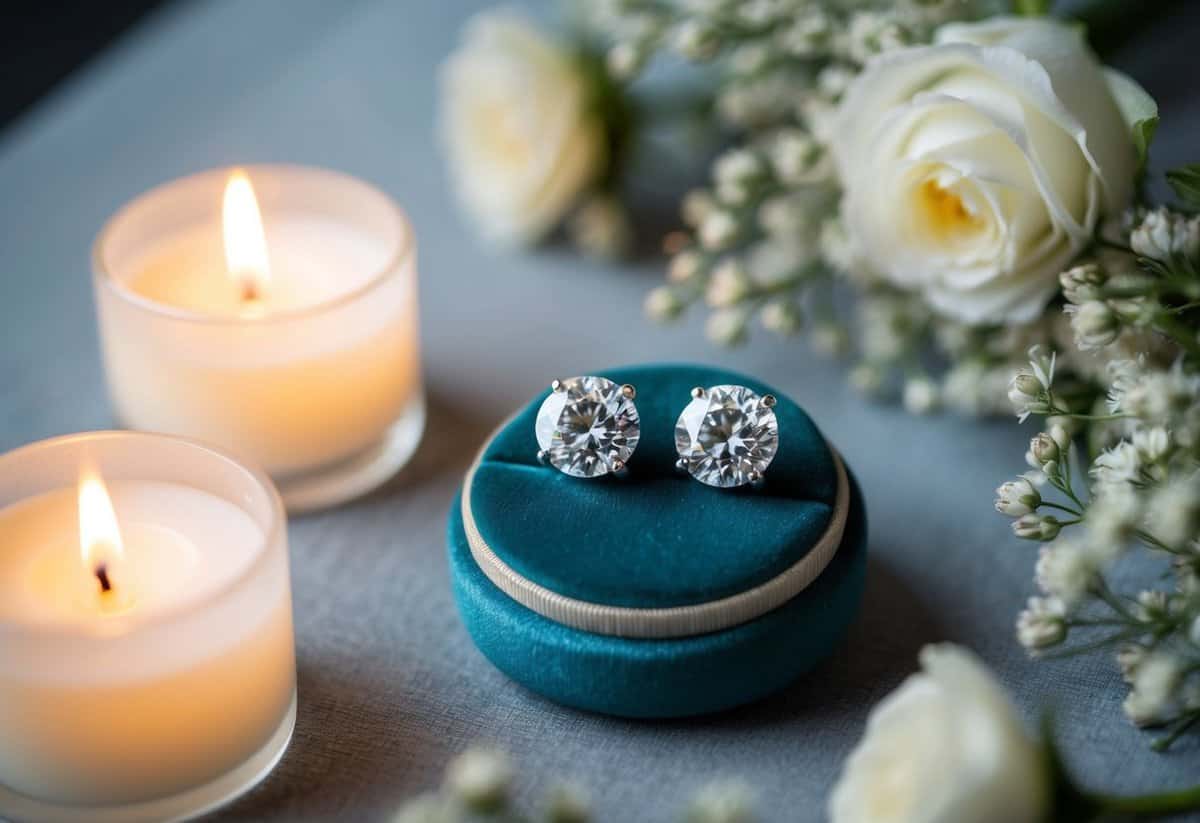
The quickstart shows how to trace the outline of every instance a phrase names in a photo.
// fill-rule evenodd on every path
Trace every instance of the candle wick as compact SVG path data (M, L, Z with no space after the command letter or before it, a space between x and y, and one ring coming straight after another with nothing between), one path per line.
M244 302L254 302L258 300L260 295L257 286L252 278L246 277L241 280L241 295Z
M95 570L95 575L99 581L102 593L107 593L111 591L113 587L108 572L107 565L102 563L97 566Z

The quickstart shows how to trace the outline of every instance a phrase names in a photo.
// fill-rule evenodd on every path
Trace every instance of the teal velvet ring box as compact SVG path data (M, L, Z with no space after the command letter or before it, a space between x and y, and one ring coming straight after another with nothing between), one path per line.
M449 516L449 557L459 611L476 645L500 670L537 693L573 707L626 717L663 718L718 711L760 698L785 686L830 653L859 608L866 566L866 516L857 484L804 411L784 395L741 374L705 367L652 364L597 372L616 382L636 386L641 438L624 477L574 478L538 463L534 421L545 392L503 426L482 449ZM694 387L736 383L778 397L779 448L762 487L724 490L707 486L675 470L674 426Z

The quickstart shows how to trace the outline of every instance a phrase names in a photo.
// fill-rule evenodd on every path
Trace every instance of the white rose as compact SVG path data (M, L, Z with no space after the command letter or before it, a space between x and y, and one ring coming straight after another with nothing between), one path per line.
M872 60L848 91L838 112L831 147L846 192L843 213L849 232L870 266L902 287L920 291L942 313L968 323L1017 323L1035 319L1058 288L1057 277L1089 240L1101 214L1123 210L1131 196L1136 160L1130 129L1113 94L1143 94L1125 77L1111 82L1086 45L1079 29L1050 21L1000 17L982 23L944 25L932 46L902 49Z
M462 45L443 64L441 76L441 134L459 199L488 239L508 244L534 242L555 226L607 161L604 125L591 109L588 83L576 58L523 19L508 11L478 14L467 25Z
M829 808L832 823L1034 823L1042 819L1049 801L1049 788L1038 745L1028 736L1007 697L980 661L972 653L953 645L927 646L919 655L924 671L913 675L871 711L864 738L852 752L830 797Z

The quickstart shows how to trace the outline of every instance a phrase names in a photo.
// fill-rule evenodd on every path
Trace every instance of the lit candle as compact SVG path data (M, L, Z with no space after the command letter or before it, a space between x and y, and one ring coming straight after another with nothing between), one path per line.
M280 757L289 740L295 717L295 662L285 528L281 504L267 479L206 447L164 436L124 432L101 432L46 441L0 456L0 819L87 820L171 819L212 807L255 784Z
M95 248L96 296L109 391L118 419L131 428L180 434L220 445L265 467L276 481L288 507L297 510L332 504L362 493L389 478L414 452L425 422L419 363L414 239L402 212L386 195L360 181L332 172L304 167L260 166L202 173L156 188L121 209L101 234Z

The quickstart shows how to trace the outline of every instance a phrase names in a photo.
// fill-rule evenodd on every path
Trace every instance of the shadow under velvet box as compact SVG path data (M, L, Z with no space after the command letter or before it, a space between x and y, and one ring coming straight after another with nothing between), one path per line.
M865 578L867 531L864 503L855 480L803 410L784 395L746 376L715 368L678 365L644 365L593 372L636 387L642 434L625 476L579 479L538 464L534 420L546 393L539 395L486 443L449 515L449 559L459 611L477 647L506 675L547 698L577 708L625 717L667 718L714 712L750 702L783 688L832 652L859 608ZM674 426L692 387L735 383L778 398L779 448L762 488L716 489L675 470Z

